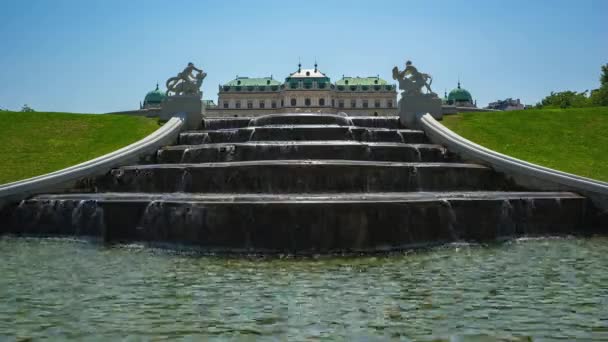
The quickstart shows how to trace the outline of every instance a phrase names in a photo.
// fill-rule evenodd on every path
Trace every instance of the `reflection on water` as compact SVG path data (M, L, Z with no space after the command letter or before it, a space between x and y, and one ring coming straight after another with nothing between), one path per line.
M0 240L0 339L48 336L57 339L97 337L103 340L130 337L137 339L190 337L197 339L314 340L322 339L371 340L477 341L498 340L608 340L608 238L522 239L494 246L453 245L441 248L396 255L368 257L325 257L314 259L256 259L195 256L134 246L106 247L97 244L61 239L25 239L5 238Z

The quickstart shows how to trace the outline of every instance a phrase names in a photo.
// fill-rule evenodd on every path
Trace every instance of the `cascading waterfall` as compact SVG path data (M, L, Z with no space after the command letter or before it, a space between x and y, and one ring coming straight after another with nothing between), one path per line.
M422 157L421 152L418 146L414 145L412 146L415 152L417 157L417 161L420 162L422 162Z
M401 143L407 143L406 139L405 138L402 133L403 132L397 131L398 136L400 137Z
M141 232L145 235L152 234L158 232L166 226L165 218L164 203L163 201L151 201L146 207L141 217L136 229Z
M456 229L457 223L457 217L455 212L450 201L444 198L441 202L442 203L447 221L447 227L449 231L450 235L452 241L459 241L459 235Z
M192 184L192 174L186 168L182 173L177 186L177 191L180 192L186 192L191 188Z
M497 237L508 237L516 235L516 226L513 220L513 207L510 200L506 199L502 201L500 209L500 215L498 223L498 232Z
M190 148L185 148L183 152L182 155L180 162L181 163L185 163L190 161L191 160L190 156L191 150Z

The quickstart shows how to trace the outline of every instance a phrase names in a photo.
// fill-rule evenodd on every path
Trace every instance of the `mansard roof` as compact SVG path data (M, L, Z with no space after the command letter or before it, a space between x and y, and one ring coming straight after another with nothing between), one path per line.
M252 78L246 77L238 77L232 80L227 83L223 86L278 86L282 83L270 77Z
M356 76L358 77L343 77L342 79L335 82L336 85L347 86L361 86L368 85L366 86L383 85L388 85L387 81L376 76L368 77L362 77Z

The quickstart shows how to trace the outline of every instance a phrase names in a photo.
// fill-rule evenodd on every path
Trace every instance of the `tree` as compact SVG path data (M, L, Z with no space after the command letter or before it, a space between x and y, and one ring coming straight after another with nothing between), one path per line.
M591 105L596 106L608 106L608 83L600 88L592 91L591 94L589 101L590 100Z
M21 110L19 111L24 112L35 112L35 110L27 105L28 104L24 104Z
M608 87L608 64L606 64L602 66L601 65L601 69L602 73L600 77L600 82L601 86L599 87Z
M553 92L538 103L536 107L541 108L546 107L561 108L580 107L584 107L589 105L589 100L587 96L587 91L583 92L567 91L561 92Z

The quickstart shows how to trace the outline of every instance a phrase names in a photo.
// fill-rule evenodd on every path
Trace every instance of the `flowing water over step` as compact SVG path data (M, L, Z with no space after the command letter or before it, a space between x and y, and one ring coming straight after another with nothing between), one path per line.
M194 163L240 161L262 160L335 159L381 161L424 162L442 162L447 160L445 150L442 146L430 144L376 143L365 143L350 141L270 141L264 142L227 143L196 145L181 145L169 146L158 151L157 158L157 163Z
M105 175L86 180L66 194L39 195L0 212L0 233L91 236L110 242L124 241L167 242L192 245L223 252L259 252L301 254L363 251L367 252L405 249L414 246L457 241L484 241L527 235L587 233L589 204L585 198L568 192L536 192L516 187L507 177L485 166L460 161L441 146L430 144L423 131L402 128L397 117L353 117L324 114L282 114L248 118L226 118L204 119L201 130L181 133L177 145L164 147L155 154L155 164L120 166Z
M15 229L28 234L88 235L101 237L108 241L133 241L168 242L200 246L219 252L262 252L295 254L324 253L335 251L367 251L392 250L440 242L467 241L485 241L522 235L563 234L576 233L585 211L584 197L569 193L492 192L421 192L391 193L288 194L284 195L228 194L168 194L116 193L45 195L23 202L16 211ZM83 221L77 213L82 208L98 214Z
M424 132L417 130L355 127L331 125L282 125L278 126L249 127L233 129L226 129L211 131L200 131L180 133L179 144L190 145L214 143L231 143L253 141L315 141L338 140L369 142L391 142L417 144L426 142Z

